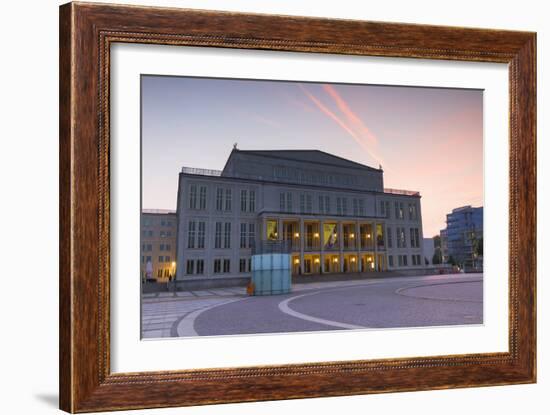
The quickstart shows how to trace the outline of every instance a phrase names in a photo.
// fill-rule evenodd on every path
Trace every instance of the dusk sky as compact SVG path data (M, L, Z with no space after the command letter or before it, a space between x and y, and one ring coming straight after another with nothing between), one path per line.
M235 142L241 150L264 149L319 149L375 168L382 164L385 187L420 191L424 237L433 237L445 226L445 215L454 208L465 205L483 206L483 96L481 90L472 90L295 82L236 80L176 77L142 76L142 99L143 209L176 209L178 173L183 166L221 170Z

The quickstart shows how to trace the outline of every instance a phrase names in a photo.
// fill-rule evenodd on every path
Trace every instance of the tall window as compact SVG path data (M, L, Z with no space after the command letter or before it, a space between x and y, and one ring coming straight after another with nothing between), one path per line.
M247 224L245 223L241 223L240 226L240 248L246 248L247 246Z
M306 197L306 212L308 213L312 213L313 211L313 207L312 196L311 194L307 194Z
M249 248L254 248L255 244L255 224L253 223L249 223L249 225L248 230L249 228L248 240Z
M392 238L392 229L389 227L387 227L387 240L388 248L392 248L393 243Z
M419 232L418 228L410 228L410 235L411 247L416 248L420 247L419 236Z
M365 211L365 207L364 200L362 199L353 199L353 215L356 216L365 216L366 212Z
M399 202L394 202L395 210L395 215L396 219L400 219L403 220L404 218L404 210L403 203Z
M228 259L224 259L223 262L223 272L225 273L229 273L230 271L230 260Z
M292 197L292 193L288 192L286 194L286 211L288 212L292 212L293 208Z
M230 249L231 233L231 222L226 222L224 226L224 248L228 249L229 247Z
M348 211L347 200L347 198L342 198L342 211L343 215L347 215Z
M186 263L186 274L190 275L194 273L194 260L187 260Z
M199 197L199 209L204 210L206 209L206 205L207 187L205 186L200 186Z
M189 201L189 208L192 209L196 209L197 207L197 187L196 185L192 185L190 186Z
M256 208L256 194L255 190L250 190L249 193L249 211L251 212L255 212Z
M221 273L221 259L214 259L214 273Z
M187 224L189 225L188 230L188 248L195 248L196 225L196 222L192 221L191 221Z
M417 208L416 204L414 203L409 203L408 207L409 213L409 220L416 220L418 219Z
M338 215L342 215L342 210L343 212L342 205L342 198L338 197L337 197L336 202L336 210Z
M390 218L390 206L389 201L380 201L380 212L381 216L386 218ZM397 213L398 205L396 205L396 219L397 217Z
M280 211L285 212L292 212L293 207L291 206L293 205L292 198L292 193L290 192L283 192L281 193L280 194Z
M305 199L305 195L306 194L302 193L300 195L300 213L305 213L306 209L305 203L306 205Z
M223 209L223 201L224 189L222 188L217 188L216 195L216 210L218 211L222 211Z
M325 209L324 208L324 196L320 195L319 198L319 213L322 214L323 214Z
M215 225L215 248L219 249L220 247L221 249L221 239L222 227L222 223L220 222L216 222Z
M197 248L202 249L206 248L205 247L205 233L206 223L204 222L199 222L198 225L198 235Z
M204 274L204 259L199 259L197 260L196 261L196 274Z
M239 272L241 273L250 272L250 260L246 258L240 258L239 261Z
M324 209L325 207L325 212L326 214L330 214L331 213L330 198L327 194L324 198L325 198Z
M397 227L399 228L396 228L397 234L397 247L400 248L406 248L406 241L405 228L401 227Z
M362 199L359 199L359 215L362 216L366 216L365 203L366 202Z
M248 192L248 191L244 189L240 191L242 192L241 193L240 208L241 212L246 212L247 210Z
M226 188L228 189L225 189L225 210L227 211L231 211L232 207L232 192L230 188Z

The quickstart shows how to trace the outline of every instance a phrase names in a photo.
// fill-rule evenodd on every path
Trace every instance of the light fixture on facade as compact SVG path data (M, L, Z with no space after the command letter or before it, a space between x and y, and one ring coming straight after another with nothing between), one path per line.
M355 262L356 260L356 258L355 257L351 257L351 262Z
M299 259L295 259L294 262L294 264L299 264L300 262L300 260Z
M319 233L314 233L314 237L317 238L319 238L320 234L319 236Z
M366 234L366 238L369 239L371 238L371 234Z
M333 262L337 263L338 262L338 258L336 256L334 259L333 257Z
M314 261L314 263L319 263L320 261L320 259L319 258L315 258Z
M375 265L374 266L374 262L371 262L371 269L374 269Z
M350 235L350 239L351 237L353 239L355 236L354 232L353 234L352 232Z
M295 238L299 238L300 236L300 235L297 231L294 235Z

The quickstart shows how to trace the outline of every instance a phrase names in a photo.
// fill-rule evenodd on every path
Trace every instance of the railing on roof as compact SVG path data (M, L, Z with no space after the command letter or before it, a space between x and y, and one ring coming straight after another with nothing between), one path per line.
M420 196L420 192L419 191L415 191L396 189L388 188L384 188L384 193L396 194L397 195L416 196Z
M142 209L142 213L145 214L175 214L176 212L175 210L165 209Z
M185 167L182 167L181 172L187 174L199 175L208 176L217 176L217 177L221 176L222 172L222 171L219 170L207 169L188 167L183 166Z

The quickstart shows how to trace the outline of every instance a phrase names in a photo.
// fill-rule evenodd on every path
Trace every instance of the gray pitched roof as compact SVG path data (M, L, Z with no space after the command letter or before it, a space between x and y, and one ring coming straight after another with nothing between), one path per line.
M277 158L289 160L323 164L347 168L362 169L381 171L378 169L336 156L335 155L318 150L242 150L234 149L233 151L241 153L272 158Z

